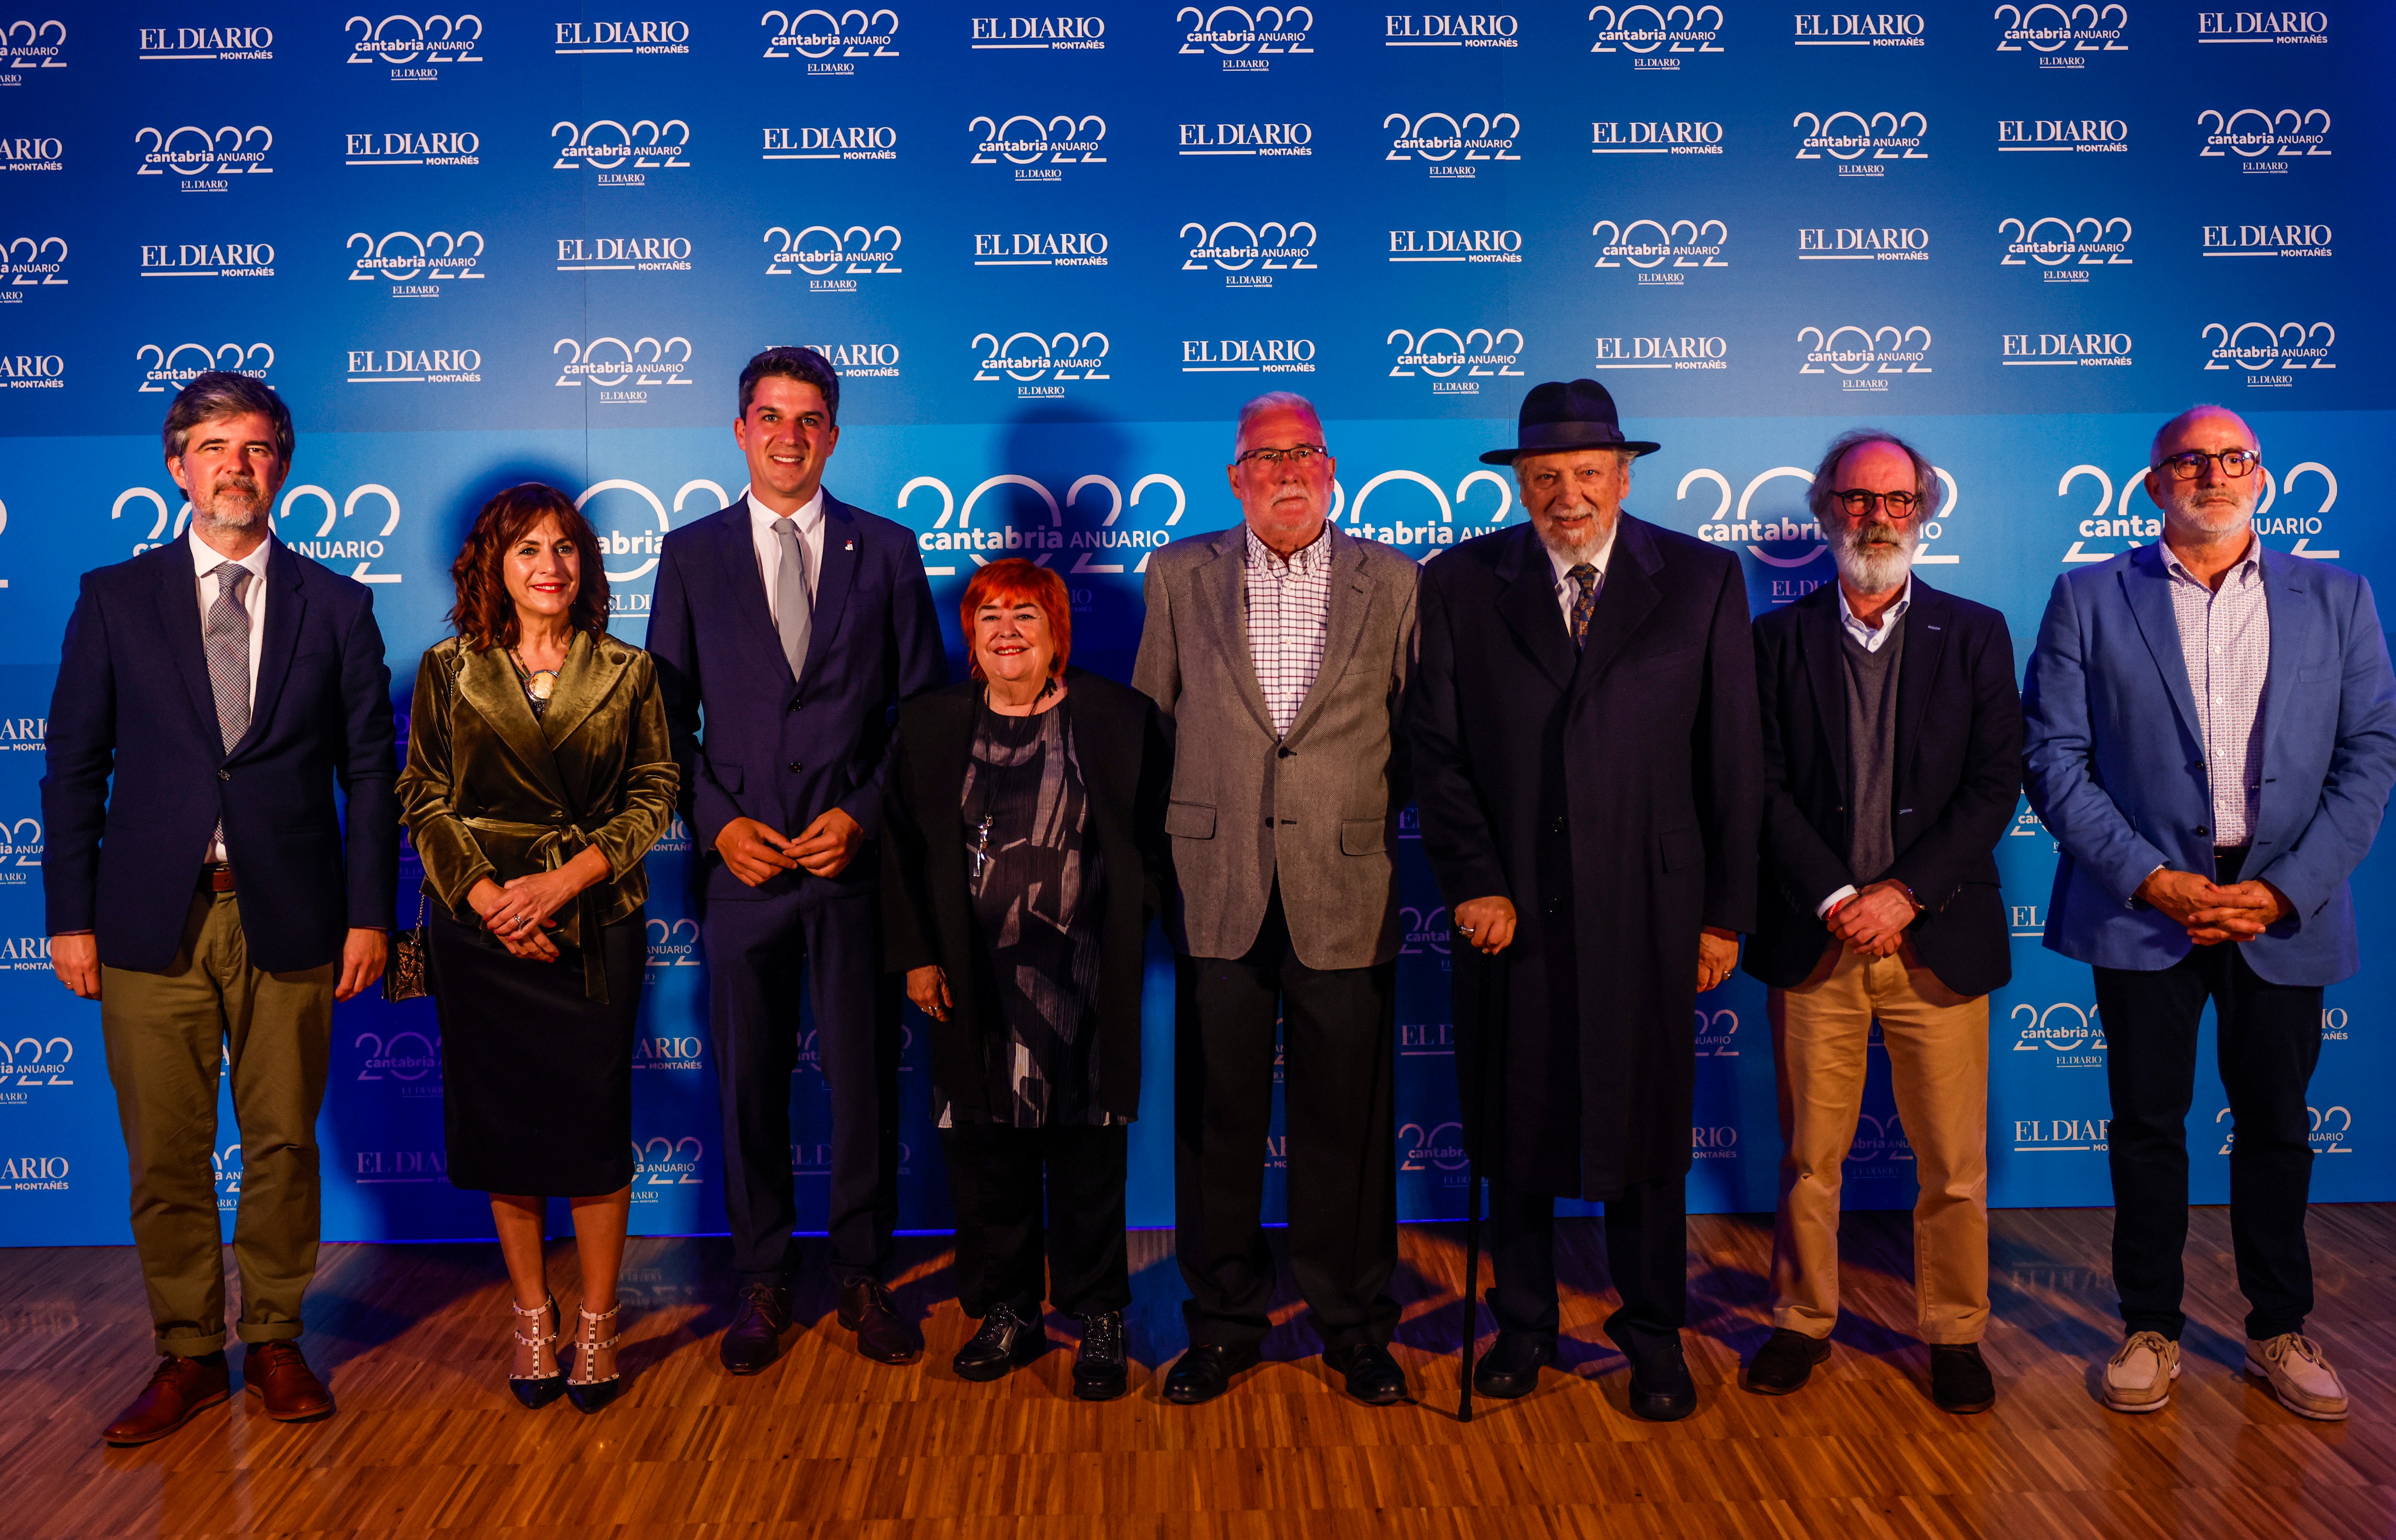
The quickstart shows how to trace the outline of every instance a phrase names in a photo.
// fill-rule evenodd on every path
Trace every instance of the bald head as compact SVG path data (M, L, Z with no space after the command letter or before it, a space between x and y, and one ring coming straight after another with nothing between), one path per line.
M2223 405L2202 403L2184 411L2159 429L2150 444L2150 465L2159 464L2165 456L2193 446L2192 440L2198 436L2207 440L2205 447L2227 446L2211 442L2227 432L2236 434L2247 447L2259 453L2259 440L2240 416Z

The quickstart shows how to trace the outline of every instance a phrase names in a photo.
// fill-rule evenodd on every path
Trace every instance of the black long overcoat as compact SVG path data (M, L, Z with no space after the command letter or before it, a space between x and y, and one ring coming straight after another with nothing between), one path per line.
M1469 541L1430 563L1420 591L1420 664L1408 718L1425 850L1449 906L1488 895L1511 897L1521 922L1515 944L1493 965L1459 941L1454 948L1455 1025L1467 1145L1486 1173L1521 1190L1600 1199L1618 1196L1627 1184L1685 1174L1691 1162L1696 977L1701 928L1752 931L1762 796L1760 726L1744 576L1732 553L1624 514L1581 652L1575 657L1546 551L1528 524ZM1506 1136L1491 1144L1481 1136L1494 1120Z

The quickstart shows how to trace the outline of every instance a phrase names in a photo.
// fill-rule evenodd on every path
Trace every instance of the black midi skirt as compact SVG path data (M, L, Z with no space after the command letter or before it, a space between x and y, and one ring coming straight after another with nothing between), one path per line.
M587 999L581 954L563 944L556 963L517 959L479 925L462 925L435 902L427 910L432 987L442 1041L448 1177L456 1188L516 1195L579 1197L608 1194L629 1184L635 1173L632 1134L632 1063L646 961L646 927L642 910L600 929L609 1000L603 1003Z

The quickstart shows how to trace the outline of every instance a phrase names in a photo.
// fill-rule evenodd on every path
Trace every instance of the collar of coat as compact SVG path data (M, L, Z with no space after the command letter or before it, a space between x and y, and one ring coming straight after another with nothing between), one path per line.
M632 649L588 632L577 632L571 641L548 708L536 717L507 648L497 646L480 650L459 644L457 685L459 696L476 711L564 808L576 805L558 771L553 751L607 698L631 668Z
M1298 741L1320 712L1361 639L1374 588L1364 545L1335 525L1326 525L1329 539L1325 642L1316 675L1286 735L1274 735L1271 711L1256 679L1242 596L1246 568L1246 524L1242 520L1212 538L1213 559L1200 566L1194 578L1218 643L1234 661L1229 671L1239 685L1241 697L1264 732L1285 745Z

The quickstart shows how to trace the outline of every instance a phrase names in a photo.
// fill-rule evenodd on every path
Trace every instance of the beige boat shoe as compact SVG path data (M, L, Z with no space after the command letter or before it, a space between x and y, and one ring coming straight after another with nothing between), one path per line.
M2245 1367L2249 1375L2266 1385L2283 1406L2299 1415L2315 1420L2335 1421L2347 1419L2349 1401L2335 1371L2327 1363L2318 1345L2301 1334L2286 1333L2267 1339L2248 1341Z
M2180 1345L2150 1330L2132 1334L2105 1367L2102 1382L2103 1403L2110 1410L2127 1414L2145 1414L2161 1410L2169 1404L2172 1384L2180 1374Z

